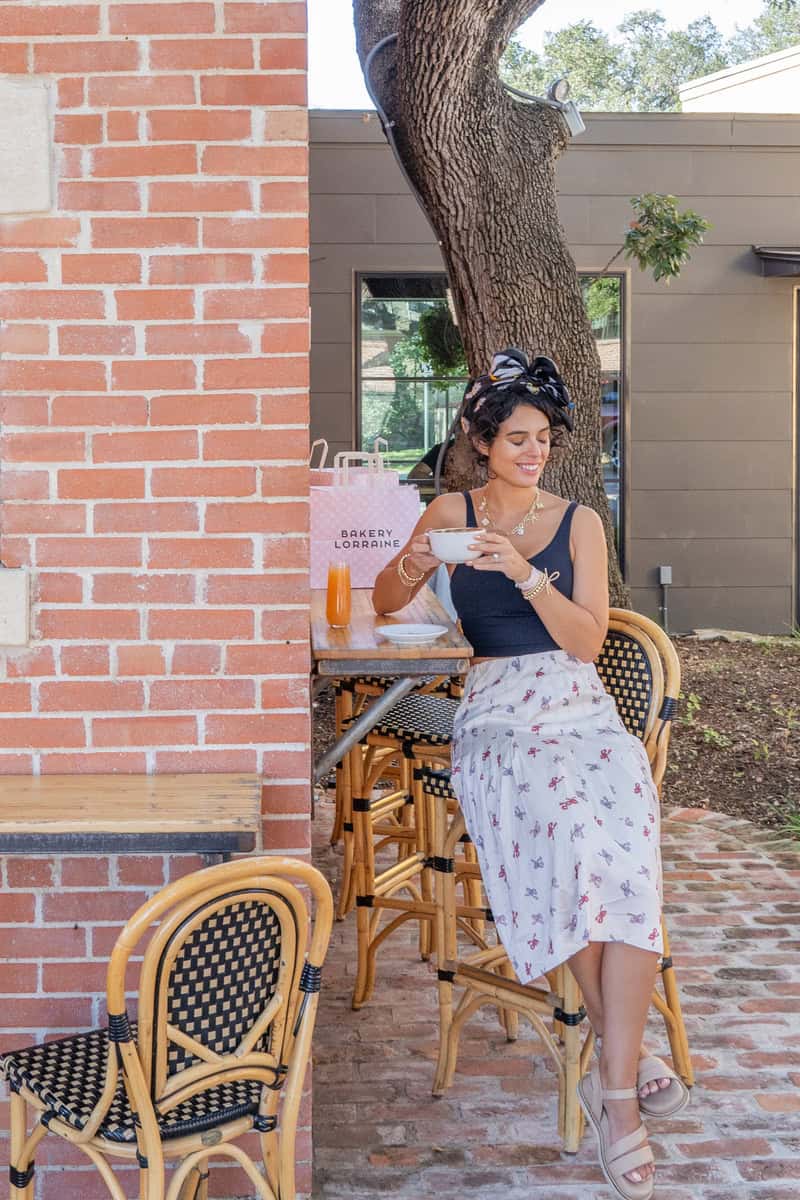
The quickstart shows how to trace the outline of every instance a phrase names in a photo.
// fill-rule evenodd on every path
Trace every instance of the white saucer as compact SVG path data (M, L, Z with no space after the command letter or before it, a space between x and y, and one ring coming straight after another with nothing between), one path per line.
M377 633L388 640L400 645L431 642L437 639L447 632L447 627L434 624L398 624L384 625L376 628Z

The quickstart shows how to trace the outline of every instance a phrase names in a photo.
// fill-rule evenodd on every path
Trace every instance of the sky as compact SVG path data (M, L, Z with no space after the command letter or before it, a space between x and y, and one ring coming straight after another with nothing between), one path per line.
M747 25L762 9L762 0L668 0L601 0L554 0L553 4L546 3L519 31L520 40L531 49L541 49L545 33L587 18L610 33L628 13L645 8L658 8L666 15L669 28L680 28L707 12L720 29L728 35L738 25ZM356 55L352 15L352 0L309 0L309 102L311 108L373 108L365 89L359 62Z

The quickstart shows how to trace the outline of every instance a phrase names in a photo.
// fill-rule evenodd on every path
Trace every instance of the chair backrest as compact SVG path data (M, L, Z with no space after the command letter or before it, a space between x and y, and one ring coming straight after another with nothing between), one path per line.
M671 721L676 710L680 687L680 663L672 642L652 620L630 610L612 608L609 612L608 634L595 664L606 689L615 701L620 716L628 731L641 739L645 745L656 785L660 789L665 768Z
M121 1048L124 1074L132 1104L141 1117L143 1105L165 1113L201 1091L245 1079L278 1090L290 1069L297 1034L310 996L319 989L319 972L331 930L332 905L329 887L316 869L291 859L265 857L239 860L191 874L162 890L134 914L121 933L109 962L108 985L109 1030L113 1040L130 1044ZM125 969L131 954L149 936L140 972L137 1042L133 1053L124 1001ZM315 915L310 942L311 915L301 888L310 891Z

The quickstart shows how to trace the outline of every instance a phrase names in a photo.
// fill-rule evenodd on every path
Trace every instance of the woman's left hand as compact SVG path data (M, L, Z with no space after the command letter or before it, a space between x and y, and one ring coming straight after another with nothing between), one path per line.
M531 573L531 565L510 542L507 536L500 533L482 530L476 533L474 540L469 549L481 549L481 557L470 561L466 564L477 570L501 572L516 583L525 581Z

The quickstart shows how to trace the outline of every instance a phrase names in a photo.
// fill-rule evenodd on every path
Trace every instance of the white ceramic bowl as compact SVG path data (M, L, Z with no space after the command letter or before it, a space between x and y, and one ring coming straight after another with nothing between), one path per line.
M479 550L469 550L468 546L475 540L478 528L462 528L436 529L427 531L432 552L445 563L463 563L477 558L481 555Z

